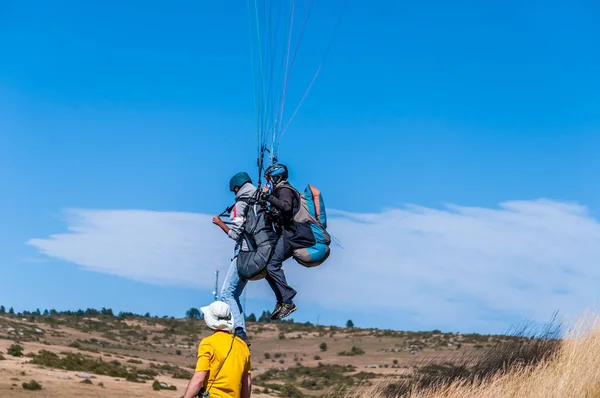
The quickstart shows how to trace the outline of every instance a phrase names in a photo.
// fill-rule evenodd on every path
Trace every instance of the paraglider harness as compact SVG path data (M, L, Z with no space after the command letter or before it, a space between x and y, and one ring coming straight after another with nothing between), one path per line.
M320 191L315 187L309 184L303 193L299 192L287 182L279 187L293 190L299 202L299 208L288 221L272 213L259 186L253 195L249 198L236 199L236 203L243 202L247 204L243 214L244 220L243 229L236 243L240 249L237 255L236 265L240 278L248 280L260 280L266 276L266 267L272 256L279 237L273 225L273 220L278 221L279 227L284 228L295 235L298 231L298 226L302 227L300 242L296 242L292 255L296 262L305 267L315 267L326 261L330 254L331 237L327 231L327 218L323 198ZM235 203L222 212L220 217L230 215ZM249 249L243 250L243 242L247 243Z
M292 233L294 236L292 244L293 250L292 256L296 262L303 266L308 268L315 267L323 263L330 256L330 249L331 237L327 231L327 219L325 207L322 195L318 189L309 183L303 193L301 193L286 181L277 188L285 188L290 189L294 194L298 201L298 209L294 211L290 219L281 219L281 226Z
M242 231L236 243L240 249L237 255L236 263L239 276L244 279L249 280L258 280L264 278L266 271L266 266L272 255L277 241L277 236L272 226L271 215L266 202L262 197L259 189L249 198L236 199L236 203L241 202L247 203L243 213L244 222ZM235 204L226 209L220 216L224 216L231 212ZM248 248L243 251L243 241L247 244Z

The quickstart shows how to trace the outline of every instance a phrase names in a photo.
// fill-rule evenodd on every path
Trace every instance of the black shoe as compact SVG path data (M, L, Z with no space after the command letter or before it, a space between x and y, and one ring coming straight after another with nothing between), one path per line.
M282 304L278 313L277 314L277 319L282 319L287 317L297 309L297 306L293 303L289 304L283 303L285 304Z
M245 331L241 328L237 328L235 331L235 335L241 339L246 343L249 348L251 344L251 343Z
M281 303L277 303L271 315L270 314L270 319L272 320L276 320L280 311L281 311L282 305Z

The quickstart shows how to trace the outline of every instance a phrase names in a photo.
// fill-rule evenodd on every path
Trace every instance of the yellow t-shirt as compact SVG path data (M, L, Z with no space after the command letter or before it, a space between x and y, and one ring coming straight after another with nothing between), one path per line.
M216 398L239 398L241 394L241 380L243 375L250 372L251 366L249 350L245 342L238 337L233 338L233 335L225 332L215 332L210 336L203 339L200 343L198 349L198 359L195 371L210 371L204 385L206 390L210 389L210 396ZM216 381L215 378L216 372L219 372ZM231 350L228 357L227 356L231 346Z

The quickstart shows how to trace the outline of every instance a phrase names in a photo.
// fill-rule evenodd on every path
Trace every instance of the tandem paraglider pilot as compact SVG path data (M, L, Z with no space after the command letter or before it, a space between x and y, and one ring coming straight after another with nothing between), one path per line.
M293 300L297 293L287 282L283 268L283 263L288 259L293 257L297 262L306 267L315 267L324 262L329 256L331 239L326 230L326 215L323 199L319 190L309 184L304 193L300 194L288 181L288 170L286 166L281 164L273 164L265 172L265 177L270 185L265 185L262 192L262 196L271 206L271 215L273 219L278 237L272 256L266 266L266 279L274 293L277 301L270 319L277 320L285 318L297 309L296 305Z
M245 343L233 333L234 325L234 319L228 305L221 301L216 301L208 306L201 308L206 325L213 330L213 334L205 338L200 342L198 350L198 357L195 371L185 391L184 398L192 398L196 397L207 398L249 398L251 394L251 377L250 372L251 366L249 349Z

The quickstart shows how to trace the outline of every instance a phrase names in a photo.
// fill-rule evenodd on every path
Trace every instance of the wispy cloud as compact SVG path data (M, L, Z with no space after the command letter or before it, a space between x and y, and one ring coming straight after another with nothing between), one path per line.
M497 209L449 205L442 209L409 206L366 214L330 210L330 231L342 242L343 250L335 246L329 261L316 269L305 269L291 260L286 265L286 272L304 301L334 308L341 306L366 313L373 307L387 311L406 311L414 314L414 320L426 324L458 325L472 327L497 323L498 313L546 321L555 309L570 315L594 303L600 294L597 287L600 280L600 223L589 215L584 205L547 200L504 202ZM67 211L68 232L43 239L32 239L27 242L44 254L80 265L86 269L158 284L187 285L212 288L214 270L226 271L233 243L212 224L210 215L189 213L130 210L98 210L72 209ZM249 296L272 297L263 280L254 284Z

